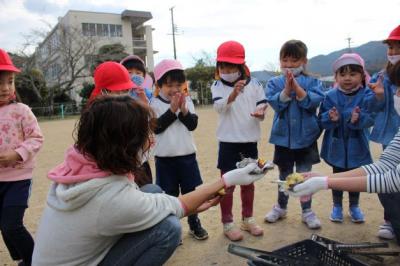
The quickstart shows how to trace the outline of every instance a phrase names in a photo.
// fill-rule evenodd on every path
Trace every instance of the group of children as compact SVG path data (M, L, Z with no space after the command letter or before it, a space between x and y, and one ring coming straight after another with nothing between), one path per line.
M226 181L243 157L258 158L257 144L261 136L260 122L264 119L267 106L271 106L275 111L269 141L276 146L273 159L279 170L279 179L284 180L293 172L310 172L313 165L320 162L320 157L331 166L334 173L347 171L372 162L369 146L369 140L381 143L384 148L394 136L400 125L400 25L386 38L388 62L384 70L370 78L366 70L364 60L355 53L344 54L334 62L332 67L336 82L326 93L321 82L307 72L307 46L299 40L290 40L282 46L279 56L282 75L270 79L265 89L252 77L245 63L245 49L240 43L233 41L223 42L217 49L215 80L211 87L214 110L218 113L217 139L219 143L217 168L225 185L225 195L220 199L221 219L225 236L234 242L243 239L242 231L247 231L257 237L263 234L263 228L256 223L253 212L254 186L253 182L242 182L235 176L232 182ZM88 136L95 133L82 129L75 147L68 150L67 155L70 161L78 164L83 162L91 166L86 169L65 164L50 173L49 177L57 184L68 186L114 175L122 175L143 187L152 183L152 175L148 161L152 153L155 158L155 183L167 194L175 197L196 194L195 190L202 182L196 155L196 148L192 134L198 124L193 102L188 94L184 67L176 60L163 60L153 68L157 94L151 91L144 63L141 58L131 55L119 62L105 62L97 67L94 74L95 86L86 109L85 120L92 126L96 125L88 110L96 111L94 106L117 105L104 99L122 99L118 108L134 113L130 108L125 96L129 96L135 103L136 116L143 116L146 111L145 120L119 122L137 129L131 139L127 136L110 135L109 140L101 133L97 139L89 141ZM14 75L20 71L13 64L6 52L0 49L0 228L5 243L13 260L22 260L21 265L30 265L33 248L33 239L23 225L23 217L29 198L34 158L44 141L36 119L27 105L15 102ZM390 213L390 205L399 203L400 194L388 195L383 194L379 197L385 210L384 222L378 233L380 237L391 239L400 234L400 214ZM209 237L195 210L187 211L193 200L180 202L183 211L176 207L177 203L168 198L169 205L163 206L172 213L180 217L187 215L191 235L200 240ZM279 189L277 202L264 218L266 222L273 223L287 216L288 195ZM311 208L311 197L301 200L302 220L310 229L321 228L321 223ZM234 185L241 185L242 215L240 229L235 226L232 211ZM349 193L349 213L353 222L364 222L364 215L359 206L359 193ZM342 191L332 190L333 205L330 221L343 222ZM150 228L142 225L150 219L130 226L136 230ZM321 155L316 142L324 130ZM141 130L135 123L147 121L146 130ZM127 145L123 157L115 146ZM103 154L98 154L96 146L105 147ZM54 187L48 197L62 189ZM114 131L126 134L132 131L123 132L115 125ZM106 161L111 155L122 160ZM47 210L46 220L55 215ZM86 139L88 143L80 143L79 139ZM134 155L129 163L128 154ZM107 242L115 244L116 238ZM38 262L47 263L42 257ZM111 234L109 230L100 234ZM116 230L122 231L121 224ZM43 253L44 247L38 246ZM121 171L128 168L133 171Z

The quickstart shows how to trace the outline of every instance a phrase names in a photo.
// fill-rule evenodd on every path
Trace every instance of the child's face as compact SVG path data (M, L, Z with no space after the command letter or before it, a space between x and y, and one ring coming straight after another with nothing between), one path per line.
M362 85L363 77L364 76L360 73L355 71L346 71L342 73L338 72L335 75L336 82L337 82L341 89L350 91Z
M307 59L305 58L299 58L301 59L290 57L285 57L280 59L280 64L281 68L297 68L301 66L306 64L307 63Z
M184 83L182 83L175 81L169 81L166 83L162 84L162 86L160 89L164 96L165 96L170 100L174 95L178 93L182 93L182 90Z
M134 68L131 68L127 69L130 74L133 75L137 75L143 77L144 77L144 73L138 69Z
M230 74L235 73L240 71L238 66L232 65L222 65L218 67L218 70L220 74Z
M2 105L6 104L10 101L10 97L14 92L15 88L14 87L14 74L13 72L3 71L5 72L0 72L0 105Z
M400 41L388 41L387 44L388 46L387 51L387 55L390 56L396 55L400 55Z

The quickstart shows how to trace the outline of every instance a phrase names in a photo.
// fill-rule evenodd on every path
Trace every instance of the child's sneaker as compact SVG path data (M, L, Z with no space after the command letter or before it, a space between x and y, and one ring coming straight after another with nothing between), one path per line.
M224 223L223 226L223 230L226 237L232 241L239 241L243 239L243 235L239 229L233 224L235 223Z
M189 232L195 239L200 240L204 240L208 238L208 232L200 225L199 225Z
M255 236L259 236L263 235L263 229L258 225L257 225L255 220L254 217L247 217L242 220L242 223L240 229L246 231L248 231L251 235Z
M270 223L274 223L280 219L285 218L286 214L287 214L287 210L286 209L282 209L279 205L274 205L272 210L265 215L264 220L265 221Z
M391 240L395 238L395 235L392 227L390 222L386 221L379 227L378 236L379 237L383 239L390 240Z
M364 221L364 215L360 208L357 206L351 206L349 209L349 213L351 217L352 222L357 223L363 223Z
M343 222L343 211L342 206L334 205L332 209L331 215L330 216L330 220L333 222Z
M302 221L306 224L309 229L318 229L321 227L321 223L319 219L316 216L314 212L310 209L309 210L303 211L302 216Z

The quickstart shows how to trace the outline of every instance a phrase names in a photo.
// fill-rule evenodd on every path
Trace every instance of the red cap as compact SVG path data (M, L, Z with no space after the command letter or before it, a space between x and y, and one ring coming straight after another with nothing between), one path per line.
M235 64L244 64L245 62L245 51L243 46L239 43L235 41L228 41L223 43L218 47L217 52L217 62L225 62Z
M10 57L7 52L2 49L0 49L0 71L4 71L17 72L17 73L22 72L17 68L15 67Z
M392 40L396 41L400 41L400 25L396 27L389 35L387 39L382 42L387 42Z
M100 93L102 89L106 89L112 91L118 91L131 89L137 87L131 80L129 73L124 66L116 62L109 61L101 64L95 69L94 76L95 87L90 97L91 100L96 97Z

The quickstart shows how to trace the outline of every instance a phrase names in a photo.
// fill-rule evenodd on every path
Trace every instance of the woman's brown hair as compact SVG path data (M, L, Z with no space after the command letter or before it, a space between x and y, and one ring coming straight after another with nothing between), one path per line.
M125 174L136 171L141 165L141 155L149 149L149 141L152 131L154 118L153 114L149 108L128 96L119 96L115 97L103 96L95 99L83 112L75 128L75 145L77 149L89 159L94 160L100 169L116 174Z

